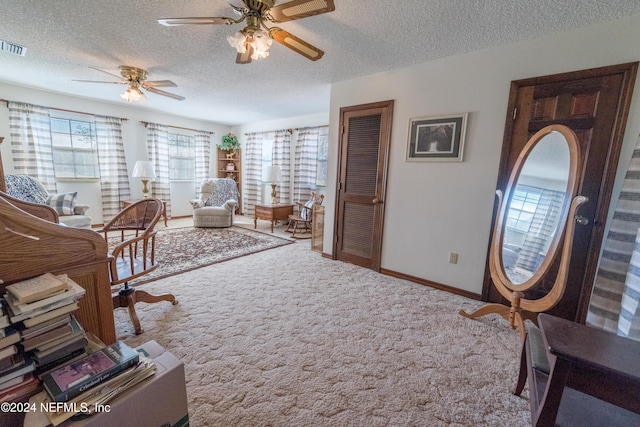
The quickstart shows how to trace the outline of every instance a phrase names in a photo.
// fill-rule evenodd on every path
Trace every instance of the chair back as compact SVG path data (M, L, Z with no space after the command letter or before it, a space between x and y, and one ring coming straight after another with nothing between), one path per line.
M112 231L124 231L128 230L141 231L149 233L153 231L163 212L163 204L161 200L156 198L151 197L142 199L131 204L126 207L121 211L110 221L105 225L101 231L105 233Z
M111 285L117 285L123 283L127 283L131 280L144 275L154 270L158 265L155 259L155 241L156 231L155 227L163 212L163 204L161 200L156 198L145 198L127 206L110 221L101 231L108 243L108 232L120 231L121 242L112 249L111 253L112 257L110 267ZM134 236L129 233L125 236L125 231L135 231Z
M238 202L239 194L236 180L228 178L206 178L201 185L201 199L204 203L205 206L222 206L226 201L233 200Z

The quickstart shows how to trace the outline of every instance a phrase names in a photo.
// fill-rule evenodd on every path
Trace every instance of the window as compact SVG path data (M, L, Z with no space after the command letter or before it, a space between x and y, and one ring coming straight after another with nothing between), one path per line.
M318 139L317 159L316 174L316 186L321 187L326 187L327 183L328 169L328 137L327 133L328 129L327 127L322 127Z
M170 172L169 176L170 180L195 180L195 149L192 136L186 135L169 133L169 166Z
M99 178L99 173L96 140L96 128L94 122L62 118L50 117L54 171L56 178L77 178L81 179L92 178Z
M513 229L520 232L527 233L531 225L532 220L536 211L541 195L540 190L536 188L518 185L512 197L508 212L507 218L506 227Z

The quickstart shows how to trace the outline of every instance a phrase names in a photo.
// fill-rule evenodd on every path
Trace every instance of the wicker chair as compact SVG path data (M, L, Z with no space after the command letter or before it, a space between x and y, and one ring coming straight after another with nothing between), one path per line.
M172 294L166 294L159 296L154 296L144 291L137 290L129 284L130 281L154 271L158 266L155 256L155 243L156 231L155 227L163 211L163 202L156 198L145 198L127 206L107 224L100 230L108 241L109 233L119 232L120 241L111 252L112 258L110 264L110 277L112 287L123 285L113 297L113 308L127 307L137 335L142 333L139 319L135 310L135 303L139 301L149 303L168 301L175 305L177 301Z

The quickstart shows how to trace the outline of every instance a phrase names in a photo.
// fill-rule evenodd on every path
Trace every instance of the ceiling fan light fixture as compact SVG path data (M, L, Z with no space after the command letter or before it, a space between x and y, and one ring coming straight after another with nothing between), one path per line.
M143 92L136 86L132 85L123 93L119 96L128 102L142 102L145 100L145 96Z
M246 52L246 48L245 44L246 38L245 34L240 31L237 32L237 33L232 36L227 36L227 41L229 42L230 46L236 49L238 53L244 53Z
M270 55L268 51L273 41L270 36L268 32L263 29L258 29L253 35L251 43L254 52L251 56L252 59L263 59Z
M262 28L251 32L247 32L239 31L232 36L227 36L227 41L229 42L230 46L236 49L238 53L243 54L251 47L253 53L251 56L252 59L261 59L265 58L269 55L268 51L273 41L268 32Z

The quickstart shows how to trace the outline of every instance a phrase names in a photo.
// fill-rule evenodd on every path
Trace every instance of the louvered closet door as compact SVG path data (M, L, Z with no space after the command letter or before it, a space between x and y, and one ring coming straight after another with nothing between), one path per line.
M391 128L393 101L383 102L342 108L340 116L340 139L338 203L334 249L335 258L379 271L380 266L386 180Z

